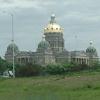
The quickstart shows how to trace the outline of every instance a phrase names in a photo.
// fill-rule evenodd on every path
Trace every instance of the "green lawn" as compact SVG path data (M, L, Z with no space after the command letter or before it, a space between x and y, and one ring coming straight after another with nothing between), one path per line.
M98 71L97 73L87 74L76 74L75 76L71 75L72 76L67 76L64 78L63 78L60 76L48 76L42 77L44 76L38 77L25 78L7 79L0 79L0 100L100 100L100 74Z

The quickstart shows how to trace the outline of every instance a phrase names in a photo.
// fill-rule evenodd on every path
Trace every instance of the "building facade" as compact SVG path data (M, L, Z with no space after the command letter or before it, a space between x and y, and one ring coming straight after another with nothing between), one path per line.
M44 29L44 31L42 39L38 45L36 52L32 52L20 51L16 45L17 44L10 44L7 48L7 50L5 54L5 58L8 62L12 62L13 52L12 54L13 50L13 45L14 47L14 52L15 62L20 64L31 63L43 65L54 64L61 64L69 62L74 62L80 64L84 64L91 65L92 63L93 62L98 61L98 55L96 49L92 46L92 42L90 42L90 46L85 50L87 51L67 51L65 48L63 34L63 30L64 30L58 23L57 25L56 19L54 13L51 17L51 19L47 26Z

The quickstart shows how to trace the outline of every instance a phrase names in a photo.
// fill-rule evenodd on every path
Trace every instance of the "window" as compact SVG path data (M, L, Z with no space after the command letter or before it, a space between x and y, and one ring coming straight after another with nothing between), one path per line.
M58 28L55 29L58 30Z
M51 28L52 30L54 29L52 28Z

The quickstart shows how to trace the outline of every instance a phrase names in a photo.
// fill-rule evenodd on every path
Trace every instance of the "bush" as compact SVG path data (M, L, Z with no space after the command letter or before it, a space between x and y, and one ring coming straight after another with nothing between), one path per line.
M33 64L28 64L24 65L21 65L17 67L16 65L16 76L19 77L28 77L33 76L40 75L40 74L42 70L41 71L41 66Z
M54 75L59 74L65 75L63 74L71 72L76 72L88 69L88 66L84 64L82 65L77 64L73 63L66 63L68 64L58 65L47 65L45 69L46 73Z
M55 75L58 74L63 74L65 71L64 67L60 65L47 65L45 69L45 71L49 74Z

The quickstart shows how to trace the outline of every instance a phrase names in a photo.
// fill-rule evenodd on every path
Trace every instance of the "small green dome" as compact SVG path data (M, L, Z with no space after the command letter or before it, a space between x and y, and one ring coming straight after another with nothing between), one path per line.
M14 53L18 53L19 51L18 46L16 44L10 43L12 44L8 45L7 49L7 53L12 53L13 51L13 45L14 47Z
M93 54L97 52L96 49L92 46L92 42L91 40L90 45L86 50L86 53L92 53Z
M93 47L91 46L87 48L86 51L88 53L95 53L96 51L97 50Z
M49 41L43 40L38 44L38 49L48 49L50 46L48 42Z

